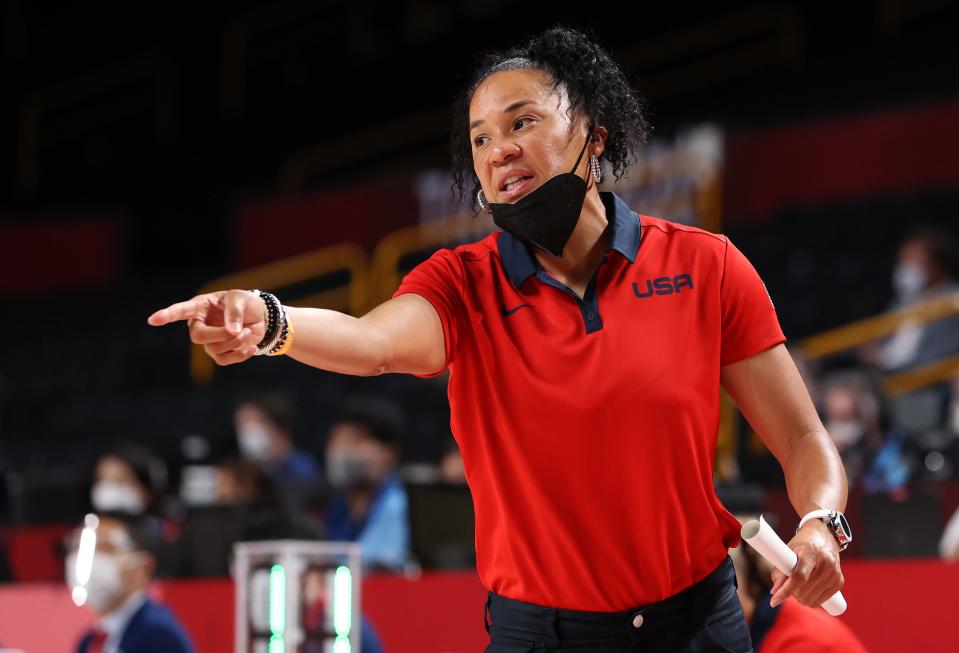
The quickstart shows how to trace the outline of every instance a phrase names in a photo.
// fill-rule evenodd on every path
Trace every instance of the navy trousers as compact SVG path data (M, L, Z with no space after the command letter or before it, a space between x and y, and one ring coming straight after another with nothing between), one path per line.
M736 592L736 580L731 560L727 558L717 569L697 584L660 602L621 612L587 612L545 607L500 596L490 592L484 610L484 621L491 640L485 653L526 653L547 651L594 653L752 653L751 639Z

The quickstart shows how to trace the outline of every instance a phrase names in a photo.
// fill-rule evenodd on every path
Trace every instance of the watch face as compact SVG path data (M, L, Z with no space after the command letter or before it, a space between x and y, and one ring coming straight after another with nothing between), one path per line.
M840 527L847 538L851 540L852 536L850 527L845 517L841 512L837 512L837 516Z

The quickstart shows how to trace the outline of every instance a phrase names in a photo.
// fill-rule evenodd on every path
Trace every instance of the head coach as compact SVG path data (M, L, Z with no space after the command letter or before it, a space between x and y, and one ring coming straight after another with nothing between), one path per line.
M774 307L754 268L726 237L637 213L617 196L597 189L603 171L620 177L648 133L642 104L609 54L579 32L556 27L507 52L486 57L463 96L452 137L458 188L473 187L480 210L490 212L501 231L453 250L442 249L407 275L393 297L359 319L329 310L286 307L270 293L235 289L202 295L158 311L148 319L155 326L187 319L191 338L221 365L238 363L256 354L286 355L314 367L351 375L402 373L429 376L450 369L451 427L461 449L475 504L478 573L490 593L484 615L491 638L487 652L547 650L632 651L751 651L750 637L738 602L727 547L737 544L739 524L723 507L713 491L712 468L719 418L720 385L731 395L783 467L792 504L806 518L790 543L800 561L789 580L777 575L772 602L792 596L805 605L818 605L842 586L839 555L847 488L842 465L787 352Z

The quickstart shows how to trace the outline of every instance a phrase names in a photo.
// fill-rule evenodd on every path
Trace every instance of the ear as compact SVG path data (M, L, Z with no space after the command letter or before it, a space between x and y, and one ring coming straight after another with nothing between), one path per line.
M139 551L134 554L135 560L131 570L136 576L139 583L144 583L149 584L155 572L157 562L155 556L151 553Z
M605 144L608 137L608 131L603 127L598 125L593 128L590 141L589 153L599 158L605 149Z

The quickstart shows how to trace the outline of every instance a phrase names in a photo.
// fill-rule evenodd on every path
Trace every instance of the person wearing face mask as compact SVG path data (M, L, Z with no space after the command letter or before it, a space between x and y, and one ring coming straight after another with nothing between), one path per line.
M234 289L204 294L157 311L147 319L154 327L186 319L191 339L221 365L240 363L257 354L288 356L319 369L362 376L397 372L432 377L448 370L451 429L460 449L475 509L477 568L488 593L484 623L490 636L488 652L550 650L687 652L750 650L748 630L732 589L734 578L727 550L739 540L739 524L716 498L712 477L722 387L732 397L781 464L801 527L789 543L799 559L791 578L776 574L773 602L794 596L805 605L819 605L844 584L838 556L852 538L843 515L848 490L842 464L788 353L772 301L754 267L726 237L640 213L598 185L606 175L622 177L648 134L643 105L611 54L581 32L555 27L506 52L491 54L480 63L457 105L452 140L455 185L501 228L478 242L440 250L406 275L393 297L360 318L329 310L289 307L269 292Z
M96 513L124 514L139 519L156 541L157 575L167 576L172 574L177 564L174 541L167 537L169 525L159 509L160 500L166 485L167 474L165 462L146 447L124 441L103 454L98 458L94 467L90 496L91 505Z
M277 395L265 395L248 399L240 403L234 411L234 423L239 451L243 457L259 465L276 480L314 479L320 471L312 455L295 447L293 439L293 406L287 398Z
M166 471L164 463L143 446L129 444L123 444L99 456L95 466L90 498L94 511L124 513L131 515L143 515L152 511L158 494L161 490L165 481Z
M364 565L373 570L402 571L410 559L410 541L407 498L405 490L395 473L399 457L398 437L404 426L404 416L398 407L391 402L375 398L355 397L347 402L342 413L330 430L326 446L326 461L327 479L336 492L326 512L327 538L334 540L359 542L362 548Z
M847 371L834 374L824 380L823 403L825 427L835 443L844 463L850 484L861 484L866 493L885 492L894 493L903 489L911 478L911 465L905 450L905 434L890 420L874 382L865 372Z
M87 515L82 527L68 538L65 564L66 580L76 604L88 607L97 615L96 624L79 640L76 653L193 653L194 649L184 629L167 608L149 598L148 592L156 562L152 545L152 538L137 520L124 513Z
M892 278L895 296L890 309L903 308L916 302L951 293L959 293L959 247L953 234L945 230L932 227L921 227L910 232L900 246ZM879 364L884 371L893 372L932 362L959 353L959 315L923 324L905 324L892 336L884 342L879 350Z

